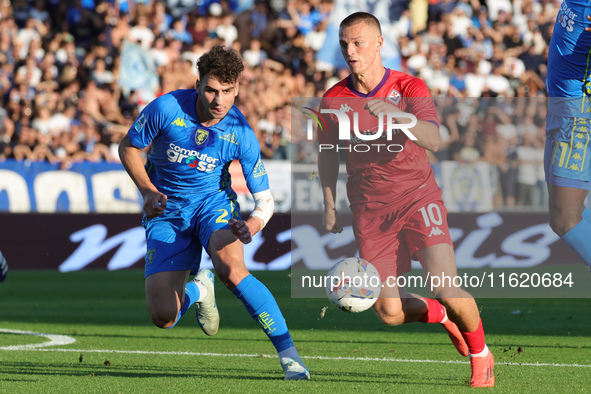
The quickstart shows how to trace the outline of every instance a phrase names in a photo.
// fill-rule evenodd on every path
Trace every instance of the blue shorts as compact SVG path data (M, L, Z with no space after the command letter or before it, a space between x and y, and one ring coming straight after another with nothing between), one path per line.
M240 208L236 200L236 195L232 192L221 191L203 198L202 197L189 199L168 198L166 211L161 215L155 218L144 220L144 226L146 231L147 249L145 260L145 276L160 272L191 270L191 274L196 274L199 268L203 246L206 250L210 237L216 230L229 228L228 219L241 219Z
M589 190L591 186L591 173L590 169L591 159L591 119L573 117L557 116L548 110L547 119L547 127L544 160L544 166L547 182L554 185Z

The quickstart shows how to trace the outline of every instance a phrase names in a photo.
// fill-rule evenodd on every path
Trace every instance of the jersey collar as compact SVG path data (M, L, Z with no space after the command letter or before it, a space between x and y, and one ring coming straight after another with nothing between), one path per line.
M370 92L366 94L358 91L353 88L351 80L352 74L350 74L347 78L347 86L350 91L356 95L360 97L366 98L369 97L374 97L377 92L383 87L389 77L390 73L390 69L389 68L385 68L385 72L383 77L379 84Z

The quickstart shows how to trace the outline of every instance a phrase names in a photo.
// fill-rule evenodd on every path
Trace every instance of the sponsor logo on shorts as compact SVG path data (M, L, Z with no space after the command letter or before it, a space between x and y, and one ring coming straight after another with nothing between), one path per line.
M429 237L443 235L445 235L445 233L437 227L433 227L430 232Z

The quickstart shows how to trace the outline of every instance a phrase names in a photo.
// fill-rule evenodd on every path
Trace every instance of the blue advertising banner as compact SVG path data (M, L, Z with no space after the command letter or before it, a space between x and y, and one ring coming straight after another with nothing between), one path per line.
M141 213L143 202L141 195L121 164L104 162L98 163L86 162L76 163L68 170L61 170L58 164L42 162L17 161L10 159L0 163L0 212L23 213ZM275 213L285 213L291 210L291 165L288 161L272 160L264 162L268 172L271 189L275 202ZM232 187L236 193L242 212L251 212L254 207L254 201L246 185L240 164L236 161L229 168L232 179Z
M132 213L141 212L142 197L120 163L75 163L70 170L60 170L58 164L52 164L44 162L32 162L8 160L0 163L0 212L23 213L35 212L44 213L87 213L91 212L100 213Z

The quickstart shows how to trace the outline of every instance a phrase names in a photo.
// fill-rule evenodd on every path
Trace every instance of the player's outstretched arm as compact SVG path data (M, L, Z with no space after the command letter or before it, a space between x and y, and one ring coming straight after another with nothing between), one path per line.
M438 126L430 122L417 119L416 125L414 127L407 129L418 139L413 142L417 145L432 152L436 152L439 148L441 143L441 139ZM390 113L403 112L398 107L378 99L369 101L366 105L366 109L374 116L378 116L379 113ZM412 121L404 116L399 118L394 118L398 124L410 123Z
M336 208L336 186L339 168L339 159L337 150L324 150L319 153L318 162L319 176L322 188L324 203L324 208L322 224L325 229L333 233L340 233L343 229L340 220L340 216Z
M122 164L138 188L144 199L143 212L147 218L152 218L161 215L165 210L167 203L167 196L159 191L150 180L145 170L143 161L140 150L131 144L127 135L121 141L119 147L119 153Z

